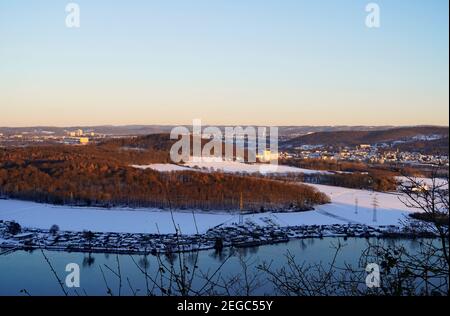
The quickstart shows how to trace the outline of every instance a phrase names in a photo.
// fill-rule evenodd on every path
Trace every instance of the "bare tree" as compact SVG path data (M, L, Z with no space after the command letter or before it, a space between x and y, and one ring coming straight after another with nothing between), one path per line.
M412 221L410 225L418 224L422 230L433 233L438 236L441 244L440 250L449 266L449 247L448 243L449 235L449 179L437 178L437 168L432 173L431 177L428 181L418 178L405 176L406 180L400 185L400 189L404 196L399 199L410 209L419 211L412 217L419 221Z

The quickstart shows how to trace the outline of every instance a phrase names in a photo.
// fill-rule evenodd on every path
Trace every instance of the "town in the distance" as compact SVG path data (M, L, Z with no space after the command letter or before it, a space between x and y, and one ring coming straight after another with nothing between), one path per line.
M379 164L392 163L416 166L438 166L449 167L448 144L448 128L436 126L415 126L405 127L383 126L379 127L369 126L324 126L320 127L312 126L291 126L287 127L279 127L280 138L279 159L312 159L330 162L347 161ZM0 127L0 147L46 145L54 144L77 145L83 145L100 142L106 139L134 137L150 134L169 133L173 126L151 125L132 125L128 126L99 126L77 127L20 127L12 128Z

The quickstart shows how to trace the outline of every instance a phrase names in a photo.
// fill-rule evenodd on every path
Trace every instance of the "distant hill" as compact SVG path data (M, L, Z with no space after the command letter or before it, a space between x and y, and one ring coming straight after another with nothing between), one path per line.
M68 131L72 131L80 129L86 132L93 132L100 134L119 136L131 136L164 133L169 133L173 126L159 125L127 125L121 126L103 125L101 126L78 126L58 127L46 126L24 127L0 127L0 133L7 135L12 135L26 133L34 135L49 133L60 136L62 135L66 135Z
M105 146L109 147L111 146L115 147L135 149L154 150L160 151L168 153L173 145L177 140L170 140L170 134L152 134L144 136L132 137L114 139L109 139L99 144L100 148Z
M37 135L49 133L56 135L66 135L67 131L71 131L81 129L86 132L93 132L100 134L119 136L133 136L165 133L169 133L174 126L170 125L126 125L122 126L104 125L102 126L77 126L57 127L45 126L23 127L0 127L0 133L7 135L13 135L25 133L33 135ZM390 126L279 126L279 136L289 138L308 134L309 133L324 132L347 131L356 131L385 130L394 127ZM225 126L217 126L222 130L223 130ZM188 125L184 125L190 129L193 127ZM207 127L208 125L202 126Z
M406 151L413 152L411 151L419 152L423 154L439 154L444 155L449 153L449 137L439 139L427 141L422 140L420 141L415 141L404 143L399 144L394 146L393 148L396 149L398 148L401 151Z
M355 146L361 144L372 144L370 145L385 143L392 144L396 142L415 142L419 141L424 142L435 140L433 136L437 136L441 139L447 138L448 143L449 127L425 126L417 126L415 127L403 127L384 130L368 131L345 131L323 132L314 133L293 138L283 143L281 147L296 147L304 145L348 146Z
M106 141L99 143L98 147L101 148L117 150L117 149L142 152L139 156L143 156L149 159L151 158L153 162L159 162L154 159L159 159L163 162L169 162L170 151L173 144L178 141L170 139L170 134L149 134L151 135L113 139L107 139ZM191 134L190 139L190 154L193 155L193 142L194 140ZM200 139L201 147L203 150L204 145L211 141L207 139ZM226 151L225 145L222 141L222 154L225 155ZM246 160L248 156L248 151L244 148L244 156ZM233 155L236 155L236 144L233 145ZM133 155L137 157L137 154Z

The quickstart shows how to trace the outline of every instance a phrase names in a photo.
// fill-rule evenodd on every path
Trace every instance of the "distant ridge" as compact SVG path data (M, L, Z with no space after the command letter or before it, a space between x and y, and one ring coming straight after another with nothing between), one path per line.
M51 132L57 135L63 135L70 130L81 129L84 131L95 131L96 133L121 136L134 135L143 135L165 133L169 133L175 125L122 125L118 126L114 125L98 125L88 126L77 125L73 126L62 127L46 126L14 127L0 127L0 133L7 135L19 134L21 133L38 134L44 132ZM361 125L353 126L340 125L332 126L312 126L305 125L301 126L279 126L279 135L282 137L291 138L306 135L311 133L330 132L382 131L386 130L406 128L417 128L415 127L378 126L365 126ZM218 125L219 129L231 125ZM191 126L189 124L185 124L186 128ZM203 127L209 126L208 124ZM251 125L255 126L259 125Z
M415 141L413 137L422 136L427 136L440 135L442 139L448 138L449 132L449 127L429 126L414 126L412 127L400 127L383 130L369 131L345 131L323 132L318 132L293 138L283 143L284 146L293 146L295 147L304 145L353 146L361 144L369 144L373 145L379 143L391 143L401 141Z

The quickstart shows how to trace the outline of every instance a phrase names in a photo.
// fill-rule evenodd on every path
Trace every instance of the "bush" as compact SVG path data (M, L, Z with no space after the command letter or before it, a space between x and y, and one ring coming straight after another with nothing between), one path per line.
M52 225L49 230L50 234L54 235L58 235L57 234L59 231L60 230L58 225Z
M13 235L17 235L17 234L21 233L22 229L20 225L21 224L19 224L15 222L11 222L7 227L7 232Z

